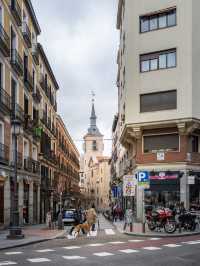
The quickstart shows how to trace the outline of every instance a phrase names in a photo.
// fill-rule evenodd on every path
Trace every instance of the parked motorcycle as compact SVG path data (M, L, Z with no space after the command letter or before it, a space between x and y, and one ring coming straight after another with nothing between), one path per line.
M197 218L197 217L194 213L187 211L184 212L178 215L178 227L179 229L184 228L186 230L195 231L197 224L196 220Z
M175 232L176 230L176 222L174 217L174 213L172 210L165 208L160 208L158 209L150 212L146 215L146 219L148 227L151 231L154 231L156 229L160 231L161 231L161 228L164 228L165 232L170 234Z

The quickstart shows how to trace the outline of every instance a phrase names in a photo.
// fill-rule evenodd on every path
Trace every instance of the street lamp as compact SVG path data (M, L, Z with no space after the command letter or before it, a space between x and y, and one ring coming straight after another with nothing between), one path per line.
M22 230L20 226L19 225L19 217L18 202L17 183L17 167L18 162L17 161L18 157L17 150L17 138L21 133L21 125L20 121L16 120L13 120L11 123L12 128L12 132L14 139L14 166L13 191L13 197L10 198L12 199L11 206L11 211L12 209L11 216L11 226L9 230L9 235L6 237L9 239L20 239L24 238L24 235L22 234Z

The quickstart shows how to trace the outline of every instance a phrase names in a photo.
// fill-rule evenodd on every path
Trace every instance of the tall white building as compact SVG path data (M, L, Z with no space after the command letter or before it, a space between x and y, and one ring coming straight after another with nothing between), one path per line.
M117 20L117 28L120 33L120 45L118 55L118 78L117 76L120 128L120 142L127 148L129 156L135 163L135 168L131 173L136 174L140 171L147 170L150 174L150 190L146 192L146 203L151 204L160 204L184 202L186 207L199 203L200 181L200 150L199 146L200 126L200 109L199 105L200 93L200 84L199 80L200 66L199 56L200 52L200 38L199 15L200 1L196 0L189 1L169 0L162 1L158 0L119 0ZM137 194L137 209L138 217L141 217L140 209L141 203L141 197Z

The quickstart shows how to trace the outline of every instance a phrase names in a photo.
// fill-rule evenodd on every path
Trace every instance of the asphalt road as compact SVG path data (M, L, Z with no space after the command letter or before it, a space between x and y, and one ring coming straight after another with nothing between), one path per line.
M130 266L128 265L142 266L146 265L153 266L200 266L200 236L169 238L137 238L124 235L116 231L113 226L105 223L98 232L96 237L92 237L82 236L75 240L62 239L58 240L54 240L30 246L7 250L0 252L0 266L7 265L53 265L60 266L67 265L74 266L87 265L96 266L100 265L109 266Z

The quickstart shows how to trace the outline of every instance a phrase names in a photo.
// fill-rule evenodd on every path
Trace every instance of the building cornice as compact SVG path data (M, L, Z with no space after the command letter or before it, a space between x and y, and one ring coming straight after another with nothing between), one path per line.
M55 77L52 69L49 62L47 57L44 51L43 47L39 42L38 45L39 52L41 56L44 61L45 64L52 79L56 90L59 90L59 86Z
M33 4L32 6L31 0L25 0L24 2L26 6L26 8L27 8L33 22L37 35L39 35L41 33L41 29L34 10L33 8Z

